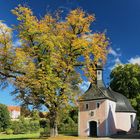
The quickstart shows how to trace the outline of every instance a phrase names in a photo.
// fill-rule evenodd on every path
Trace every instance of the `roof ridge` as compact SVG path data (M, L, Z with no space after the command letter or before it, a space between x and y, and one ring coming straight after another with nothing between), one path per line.
M114 97L112 97L106 92L112 93L107 89L109 88L104 87L102 88L105 88L105 92L109 95L107 97L103 91L104 90L98 87L102 92L106 98L107 98L116 102L116 100L113 94L110 94Z
M105 95L100 87L97 87L102 93L106 98L106 95Z
M113 92L114 97L116 100L117 105L116 108L116 112L136 112L136 111L132 106L129 100L126 96L121 93L115 91L111 89L111 87L108 88L112 91L110 92ZM123 102L123 106L122 104Z

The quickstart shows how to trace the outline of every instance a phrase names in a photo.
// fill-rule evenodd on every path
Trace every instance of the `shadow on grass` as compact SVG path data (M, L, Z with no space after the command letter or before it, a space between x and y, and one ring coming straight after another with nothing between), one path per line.
M77 137L78 135L78 133L76 132L68 132L64 131L66 132L59 132L59 134L61 134L65 136L70 136Z
M134 134L119 135L114 135L109 138L118 139L128 139L126 140L131 139L139 139L140 140L140 133L136 133Z

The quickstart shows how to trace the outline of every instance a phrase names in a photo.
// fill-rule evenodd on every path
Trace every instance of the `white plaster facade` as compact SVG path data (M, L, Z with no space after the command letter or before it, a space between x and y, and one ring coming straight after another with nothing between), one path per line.
M18 119L21 113L20 111L20 107L18 106L8 106L8 110L10 114L11 119Z
M117 112L116 115L116 119L118 123L117 122L116 128L119 130L127 131L128 132L134 130L136 131L137 130L137 126L136 113L122 112ZM133 120L131 122L131 116L133 116Z
M12 119L16 119L20 116L20 112L15 110L14 110L10 112L10 116Z

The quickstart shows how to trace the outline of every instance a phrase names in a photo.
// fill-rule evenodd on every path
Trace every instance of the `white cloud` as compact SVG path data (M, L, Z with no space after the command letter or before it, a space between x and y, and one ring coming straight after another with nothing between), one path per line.
M115 58L117 56L117 52L111 48L109 48L109 54L113 55Z
M113 65L107 68L110 70L114 69L115 67L119 65L123 65L123 64L118 56L114 61L114 65ZM128 60L128 62L132 64L136 64L140 65L140 56L135 56L137 57L133 57Z
M14 47L18 47L22 45L21 41L19 40L15 40L17 41L14 41L13 45Z
M11 29L12 28L8 27L8 25L4 23L3 24L1 20L0 22L0 34L3 35L1 34L11 35Z
M118 56L115 60L115 65L119 64L123 64L122 63L119 57Z
M117 51L120 51L120 48L118 48L115 50L113 48L110 47L109 49L109 54L113 55L114 57L118 57L122 55L119 53ZM117 50L117 51L116 51Z
M116 48L117 52L118 51L122 50L120 48Z
M136 64L140 65L140 56L135 56L137 57L133 57L128 60L128 62L132 64Z
M114 64L111 66L107 68L112 71L116 66L121 65L123 64L118 56L114 61Z
M109 53L110 55L108 57L109 61L107 62L108 64L108 69L111 70L117 66L118 65L122 64L121 59L120 61L121 53L120 54L121 49L120 48L116 48L114 51L114 49L110 47L109 49Z
M85 92L88 88L90 84L90 82L88 81L84 81L80 84L79 85L79 86L81 90L81 91Z

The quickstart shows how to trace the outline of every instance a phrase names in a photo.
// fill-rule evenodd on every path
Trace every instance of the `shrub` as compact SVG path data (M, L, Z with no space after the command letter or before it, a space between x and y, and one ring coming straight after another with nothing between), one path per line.
M24 134L28 133L39 132L40 128L39 121L27 120L23 119L25 118L20 118L20 120L18 121L14 121L11 123L11 127L10 127L13 131L14 134Z
M32 115L31 113L32 120L38 120L39 121L40 120L39 113L37 110L33 110Z
M39 124L40 122L40 127L42 128L46 128L44 127L49 126L49 120L45 119L40 119Z
M30 132L29 131L29 125L28 121L24 120L25 119L21 119L18 121L13 121L11 124L11 129L12 129L14 134L22 134Z
M40 130L40 126L39 121L32 121L28 124L30 125L30 132L38 132Z
M21 133L20 126L20 122L18 121L13 121L11 124L11 129L12 129L14 134L20 134Z
M40 137L50 137L50 127L46 126L45 128L41 129L40 133ZM42 132L42 130L43 130L43 131Z
M3 131L1 130L6 130L10 125L10 115L6 105L0 104L0 130Z
M12 129L8 128L5 130L6 134L11 135L9 134L13 134L14 131Z
M23 134L31 132L30 131L30 124L28 120L23 120L25 121L20 121L20 133Z
M67 117L64 121L59 124L58 129L59 133L64 134L77 135L78 128L78 124L74 122L72 118L71 117Z

